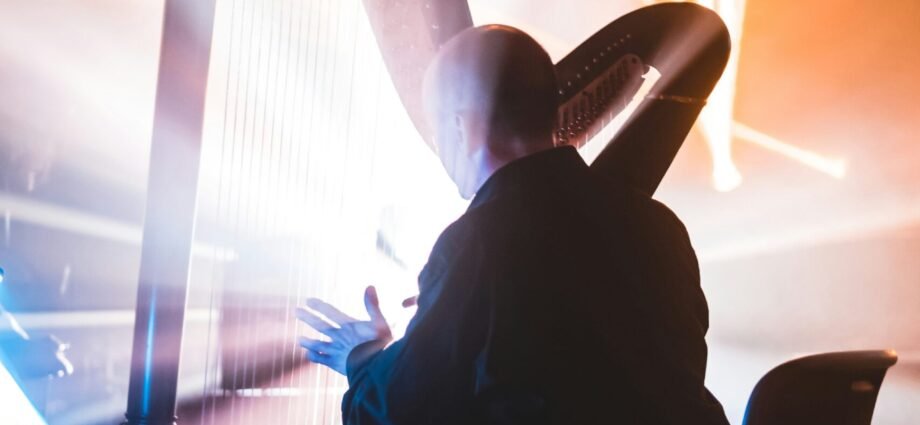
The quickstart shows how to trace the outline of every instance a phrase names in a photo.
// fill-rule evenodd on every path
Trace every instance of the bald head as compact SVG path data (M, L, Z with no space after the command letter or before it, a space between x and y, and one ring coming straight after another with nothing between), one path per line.
M424 84L425 105L429 120L435 130L437 147L442 161L463 194L471 196L483 181L458 182L459 174L470 171L478 175L486 174L485 178L506 163L518 158L553 147L552 133L555 125L558 97L553 63L544 49L530 36L512 27L495 25L466 29L443 46L427 72ZM463 188L464 184L473 188Z

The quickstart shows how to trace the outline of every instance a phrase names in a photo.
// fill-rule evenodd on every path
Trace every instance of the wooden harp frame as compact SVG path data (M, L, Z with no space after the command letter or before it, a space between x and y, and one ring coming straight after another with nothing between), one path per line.
M176 423L176 395L194 229L205 102L216 0L166 0L165 4L147 193L129 386L125 425L171 425Z

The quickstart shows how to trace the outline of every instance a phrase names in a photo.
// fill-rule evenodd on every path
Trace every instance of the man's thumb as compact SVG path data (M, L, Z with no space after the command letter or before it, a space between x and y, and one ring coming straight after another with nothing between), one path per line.
M371 321L385 321L379 305L379 299L375 287L372 285L366 288L364 298L365 307L370 317Z

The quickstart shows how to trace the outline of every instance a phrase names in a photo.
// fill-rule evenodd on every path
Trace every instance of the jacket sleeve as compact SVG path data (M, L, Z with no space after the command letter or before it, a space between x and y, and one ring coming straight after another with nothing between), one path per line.
M482 278L483 254L478 247L479 243L468 228L463 237L450 238L447 230L438 241L419 280L420 292L417 311L404 337L383 350L379 342L369 342L355 348L349 356L347 370L349 386L342 403L343 424L350 425L433 423L455 422L460 419L458 406L468 406L473 378L472 365L478 343L482 338L484 321L477 317L477 305L482 303Z
M629 371L640 373L634 376L635 391L650 403L667 400L668 409L648 410L656 423L725 423L724 412L716 399L709 392L704 385L707 360L707 348L705 338L709 325L707 303L701 287L698 262L685 227L669 208L655 202L654 207L647 211L643 247L639 249L650 260L638 262L642 278L635 280L637 291L631 294L639 322L651 325L636 334L635 345L644 355L631 358Z

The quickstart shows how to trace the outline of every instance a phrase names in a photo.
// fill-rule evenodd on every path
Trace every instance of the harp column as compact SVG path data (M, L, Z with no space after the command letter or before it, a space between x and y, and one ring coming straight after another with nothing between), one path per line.
M155 425L174 424L179 360L185 309L196 203L204 108L215 6L215 0L166 0L165 5L151 149L147 199L140 267L129 390L125 423L131 425Z

